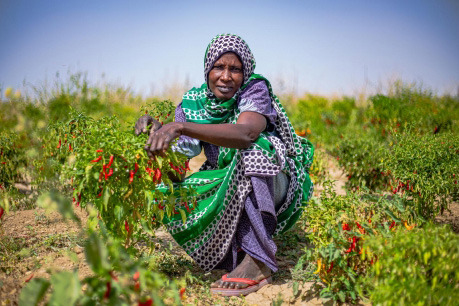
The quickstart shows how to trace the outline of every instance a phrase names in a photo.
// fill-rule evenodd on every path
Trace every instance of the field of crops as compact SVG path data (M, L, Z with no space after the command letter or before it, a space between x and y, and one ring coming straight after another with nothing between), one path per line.
M108 85L91 85L81 73L47 88L34 88L31 97L10 88L0 90L0 305L33 305L40 301L55 305L161 305L165 304L300 305L307 302L319 304L329 301L344 303L454 305L459 299L459 191L457 183L459 172L459 96L439 96L415 85L396 82L387 93L374 95L358 101L352 97L328 98L309 94L296 98L281 99L298 134L309 139L317 148L310 174L317 188L299 223L282 237L276 238L280 271L274 275L274 283L245 298L221 298L210 295L209 284L222 276L221 272L205 273L175 244L162 225L164 215L179 214L185 220L195 204L193 190L176 189L168 196L155 188L158 183L172 185L167 173L178 174L189 170L196 171L204 160L202 155L186 163L184 157L169 150L164 157L149 159L143 149L147 135L135 136L133 128L136 119L146 112L165 124L174 118L175 103L157 98L136 96L129 89Z

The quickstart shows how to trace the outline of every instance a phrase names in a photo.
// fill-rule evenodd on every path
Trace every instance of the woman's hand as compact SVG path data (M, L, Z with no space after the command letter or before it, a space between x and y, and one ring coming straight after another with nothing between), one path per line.
M142 133L147 133L151 134L157 130L161 128L162 125L156 120L154 119L150 116L146 114L140 117L135 124L135 133L136 135L140 135ZM148 131L148 127L151 123L151 127L150 131Z
M144 148L146 150L149 157L153 157L155 155L163 155L168 148L170 143L176 138L182 135L183 124L178 122L172 122L167 124L166 124L157 130L150 132L150 135Z

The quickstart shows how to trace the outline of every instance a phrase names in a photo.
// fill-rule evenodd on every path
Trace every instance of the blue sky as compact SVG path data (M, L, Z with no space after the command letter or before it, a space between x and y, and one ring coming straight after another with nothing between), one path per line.
M219 33L236 33L245 39L254 53L257 63L256 72L265 75L273 84L275 92L286 89L324 94L354 94L365 86L373 90L395 78L424 85L440 93L447 92L456 93L459 82L459 4L456 0L340 1L289 1L251 0L239 1L100 1L0 0L0 86L21 88L24 80L33 85L42 84L45 79L52 80L57 72L64 76L67 72L87 72L89 79L98 81L104 73L107 81L131 86L140 94L160 93L164 87L176 83L198 86L203 82L203 59L205 48L212 37Z

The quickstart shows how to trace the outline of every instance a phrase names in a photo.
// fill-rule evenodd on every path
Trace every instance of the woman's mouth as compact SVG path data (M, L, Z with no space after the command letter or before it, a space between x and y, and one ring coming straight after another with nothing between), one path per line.
M233 89L232 87L220 86L216 86L218 90L222 93L230 93Z

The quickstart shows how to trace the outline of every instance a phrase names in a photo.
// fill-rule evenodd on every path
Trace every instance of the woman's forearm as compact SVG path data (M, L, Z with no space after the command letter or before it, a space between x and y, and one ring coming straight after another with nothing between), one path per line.
M243 149L247 148L258 138L260 133L266 128L266 118L260 114L252 112L245 112L240 115L236 124L231 124L227 123L221 124L201 124L186 122L181 123L181 134L220 146L231 148Z
M219 146L242 149L249 147L251 143L258 138L259 134L251 130L250 128L243 124L200 124L186 122L182 123L182 135L185 135L194 138Z

